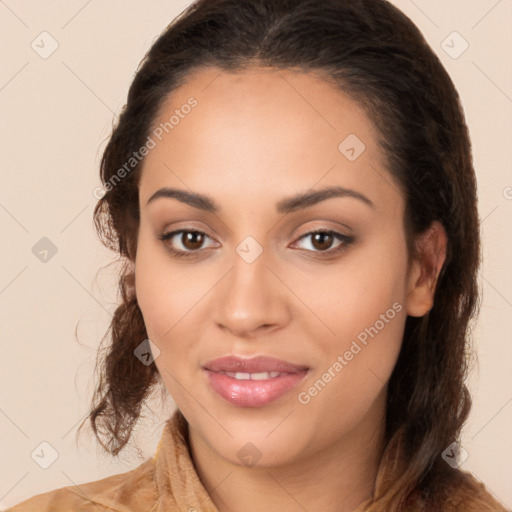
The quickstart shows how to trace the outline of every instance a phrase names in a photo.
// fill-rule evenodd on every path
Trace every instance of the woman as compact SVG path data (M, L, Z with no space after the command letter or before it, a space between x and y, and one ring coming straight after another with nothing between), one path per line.
M475 180L468 133L457 92L447 73L410 19L384 0L198 0L166 29L145 57L130 88L128 100L102 157L101 176L105 192L95 208L96 227L105 244L119 253L125 263L120 279L123 300L111 324L112 342L101 364L101 372L89 418L94 431L106 451L116 456L128 442L145 400L157 383L163 383L179 408L167 423L155 456L130 472L85 484L44 493L15 506L12 511L32 510L199 511L501 511L505 510L473 476L458 469L459 432L470 411L470 398L464 384L469 325L478 308L477 274L480 248Z

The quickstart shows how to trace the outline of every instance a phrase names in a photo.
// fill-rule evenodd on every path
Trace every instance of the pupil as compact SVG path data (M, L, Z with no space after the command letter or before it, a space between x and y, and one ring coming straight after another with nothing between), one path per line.
M332 235L328 233L318 233L314 235L314 244L317 249L328 249L331 244L332 240ZM316 242L318 242L319 240L320 242L319 247ZM327 238L327 243L325 243L325 242Z
M202 234L197 232L188 232L184 234L185 238L184 244L183 245L189 249L195 249L200 248L202 244L203 238Z

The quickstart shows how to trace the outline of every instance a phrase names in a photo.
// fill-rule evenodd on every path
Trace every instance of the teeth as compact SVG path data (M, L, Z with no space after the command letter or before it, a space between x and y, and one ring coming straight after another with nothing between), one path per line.
M271 372L248 373L238 372L222 372L226 375L232 378L239 380L267 380L267 379L279 377L282 373L275 371Z

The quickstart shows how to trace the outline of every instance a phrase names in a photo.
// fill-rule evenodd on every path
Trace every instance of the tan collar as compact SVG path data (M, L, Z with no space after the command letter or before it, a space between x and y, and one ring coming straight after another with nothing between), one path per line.
M198 476L189 450L188 437L188 424L180 411L176 410L164 427L163 433L153 458L155 465L155 477L158 495L158 512L170 511L189 512L219 512L200 480Z

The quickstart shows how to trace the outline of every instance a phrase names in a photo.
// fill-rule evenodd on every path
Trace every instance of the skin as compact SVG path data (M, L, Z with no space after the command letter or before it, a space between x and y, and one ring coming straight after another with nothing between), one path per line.
M432 306L436 280L445 257L446 234L438 222L416 241L424 256L409 266L403 222L405 201L387 169L375 127L358 104L316 76L293 70L280 71L255 67L235 74L208 67L192 74L187 83L171 94L154 123L163 123L192 96L199 102L146 156L139 186L140 222L135 270L137 295L149 337L161 351L155 362L168 390L189 423L191 452L200 478L220 511L351 511L371 495L382 450L387 383L399 355L406 315L423 316ZM267 355L310 367L310 373L298 387L273 402L258 408L236 407L218 396L209 385L201 365L224 355ZM306 405L297 400L347 351L360 333L380 319L396 303L402 308ZM372 201L373 207L354 197L335 197L292 213L277 213L275 204L283 198L330 186L341 186L355 190ZM153 193L164 186L207 195L221 208L218 213L203 212L174 198L160 198L146 204ZM336 239L318 244L309 233L326 228L355 238L343 251L326 258L321 255L344 244ZM350 134L356 134L366 149L352 162L337 147ZM264 251L250 264L235 250L250 235ZM188 243L180 234L163 243L157 236L178 229L205 232L204 242ZM256 446L257 465L249 468L236 454L249 442ZM199 257L179 258L169 253L169 248L198 253Z

